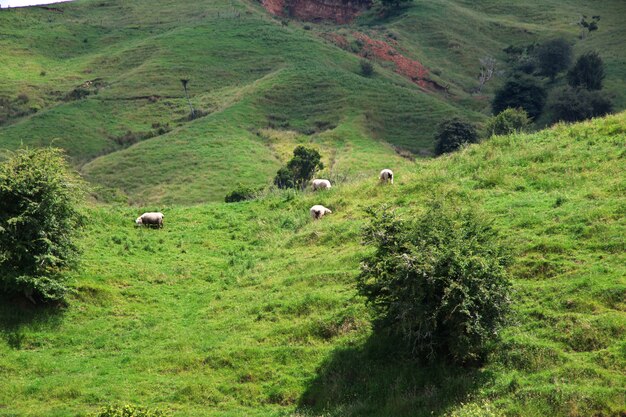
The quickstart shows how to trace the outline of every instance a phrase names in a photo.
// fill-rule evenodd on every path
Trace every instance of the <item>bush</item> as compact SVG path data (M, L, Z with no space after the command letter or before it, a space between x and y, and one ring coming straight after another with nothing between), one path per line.
M375 313L377 331L387 332L404 339L413 355L423 359L432 359L445 356L460 364L480 359L487 342L494 338L503 324L510 305L509 295L511 286L507 270L509 259L507 253L499 243L496 233L489 225L470 210L452 210L440 204L432 204L428 211L420 217L409 221L398 218L394 212L384 208L380 211L369 210L373 221L364 229L365 242L376 246L375 254L364 258L357 284L359 293L365 297Z
M94 417L168 417L164 413L158 410L150 410L146 408L138 407L130 405L126 405L122 406L109 406L101 411L94 415Z
M374 68L372 64L372 63L367 60L364 59L360 61L360 71L362 76L368 77L372 76L374 73Z
M509 108L490 118L486 124L486 129L488 136L497 135L505 135L526 130L530 124L530 120L527 113L522 109L515 109Z
M261 190L261 188L256 188L245 186L240 184L237 188L225 196L225 202L228 203L239 202L254 199Z
M570 66L572 59L572 47L564 38L558 38L546 42L535 49L535 55L537 64L541 74L550 77L552 81L558 73L566 69Z
M294 150L292 159L288 162L286 166L281 168L278 172L274 180L274 184L281 189L290 188L296 188L303 189L306 185L313 177L317 171L323 169L324 165L321 161L321 155L315 150L301 146L297 146Z
M605 76L603 61L597 52L593 51L580 56L573 67L569 71L567 75L568 84L572 87L581 87L590 90L602 90L602 83Z
M508 108L523 108L532 119L537 118L541 113L545 104L547 94L543 86L533 77L526 74L518 73L508 80L503 87L496 91L492 104L493 113L498 114Z
M556 91L551 98L548 107L551 122L555 123L559 121L573 122L604 116L612 111L612 104L609 98L599 91L591 91L581 88L574 89L570 87L566 87Z
M60 150L51 148L19 150L0 166L0 290L7 292L22 292L34 302L34 297L47 301L62 299L66 291L63 281L62 272L75 264L78 253L74 240L82 219L78 209L83 193L82 184L76 175L67 165Z
M478 142L478 135L474 126L467 121L457 118L453 118L445 120L439 124L437 133L435 137L436 141L436 146L435 151L437 155L454 151L464 144Z

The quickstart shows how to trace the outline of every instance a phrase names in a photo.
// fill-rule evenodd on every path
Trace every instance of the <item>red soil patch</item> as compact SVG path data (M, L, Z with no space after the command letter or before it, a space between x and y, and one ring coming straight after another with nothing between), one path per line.
M406 57L399 52L385 41L375 40L362 33L358 33L354 36L362 42L364 46L360 54L365 57L373 55L376 59L393 62L395 65L395 71L400 74L410 79L415 83L424 88L432 87L432 82L428 77L428 70L419 62Z
M275 15L282 16L283 14L285 4L285 0L263 0L262 3L263 7L270 13Z
M365 8L369 7L370 2L366 0L355 0L351 1L337 0L262 0L262 5L272 14L280 16L287 16L308 21L315 21L328 20L340 24L345 24L350 22Z

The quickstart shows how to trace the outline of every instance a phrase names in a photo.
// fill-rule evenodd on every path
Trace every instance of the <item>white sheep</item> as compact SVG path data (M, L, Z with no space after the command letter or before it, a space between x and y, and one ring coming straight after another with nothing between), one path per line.
M160 228L164 227L163 226L163 222L164 214L160 212L147 212L139 216L135 221L136 225L140 226L143 225L155 225Z
M325 189L329 189L331 188L331 184L329 180L323 179L313 179L311 185L312 185L312 189L313 191Z
M381 183L385 183L389 182L389 183L393 184L393 172L389 169L383 169L380 173L379 178Z
M333 212L332 211L322 205L315 205L310 208L310 213L312 218L315 220L321 219L325 214L329 214Z

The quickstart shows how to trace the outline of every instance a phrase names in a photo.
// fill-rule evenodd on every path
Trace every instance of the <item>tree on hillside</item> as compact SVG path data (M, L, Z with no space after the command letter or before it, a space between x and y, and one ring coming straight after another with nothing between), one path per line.
M511 78L498 90L497 90L492 103L493 112L497 114L509 108L521 108L525 110L531 118L535 119L540 115L544 107L547 95L545 89L536 78L526 74L518 73Z
M510 262L507 250L501 245L494 229L471 209L463 210L433 203L425 214L415 219L403 220L394 212L384 208L380 211L370 210L371 221L364 231L365 242L375 246L375 252L364 259L357 281L357 288L375 312L375 331L399 336L406 341L410 353L424 359L449 358L458 363L475 362L480 359L487 342L496 338L509 310L511 285L507 268Z
M78 249L74 242L82 219L78 209L83 194L81 181L66 163L60 150L51 148L19 150L0 166L0 289L5 292L22 292L33 302L37 299L49 301L62 299L66 291L62 273L74 265L78 255Z
M440 155L446 153L452 152L465 144L474 143L478 142L479 137L474 126L466 121L455 117L441 122L438 127L437 133L435 137L436 143L435 154Z
M180 80L183 86L186 98L188 102L188 104L190 108L190 118L191 120L195 119L195 112L189 97L188 92L188 87L189 79L182 79Z
M610 99L600 91L590 91L583 88L579 88L565 87L554 92L549 101L547 108L552 123L560 121L573 122L604 116L612 111L612 104Z
M584 40L586 37L586 35L594 31L598 30L598 23L600 19L599 15L592 16L591 20L587 20L587 16L582 14L576 24L581 28L580 39Z
M487 56L479 59L480 65L480 70L478 78L479 82L478 93L482 92L484 85L493 78L496 74L497 62L492 56Z
M584 54L578 58L574 66L568 71L567 76L568 84L572 87L582 87L588 90L601 90L604 77L605 77L604 64L601 58L597 52L592 51Z
M553 82L556 75L570 66L572 59L572 47L564 38L558 38L546 42L540 45L535 49L534 53L541 75L548 76Z
M287 188L295 188L304 189L309 181L311 181L316 172L323 169L324 165L321 161L321 155L315 150L301 146L297 146L294 150L292 159L287 164L278 171L274 181L275 185L282 189Z

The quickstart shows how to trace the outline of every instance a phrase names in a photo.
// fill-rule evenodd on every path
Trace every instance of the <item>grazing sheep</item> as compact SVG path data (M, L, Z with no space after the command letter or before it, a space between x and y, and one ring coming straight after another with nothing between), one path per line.
M155 226L161 228L163 227L163 220L164 214L160 212L146 212L136 219L135 223L139 226L143 225L150 226Z
M388 182L392 184L393 184L393 172L389 169L383 169L380 173L379 178L381 183L385 183Z
M329 189L331 188L331 184L329 180L323 179L314 179L312 182L312 190L314 191L324 189Z
M329 209L321 205L315 205L310 208L310 213L312 218L315 220L321 219L324 215L328 213L332 213L333 212Z

